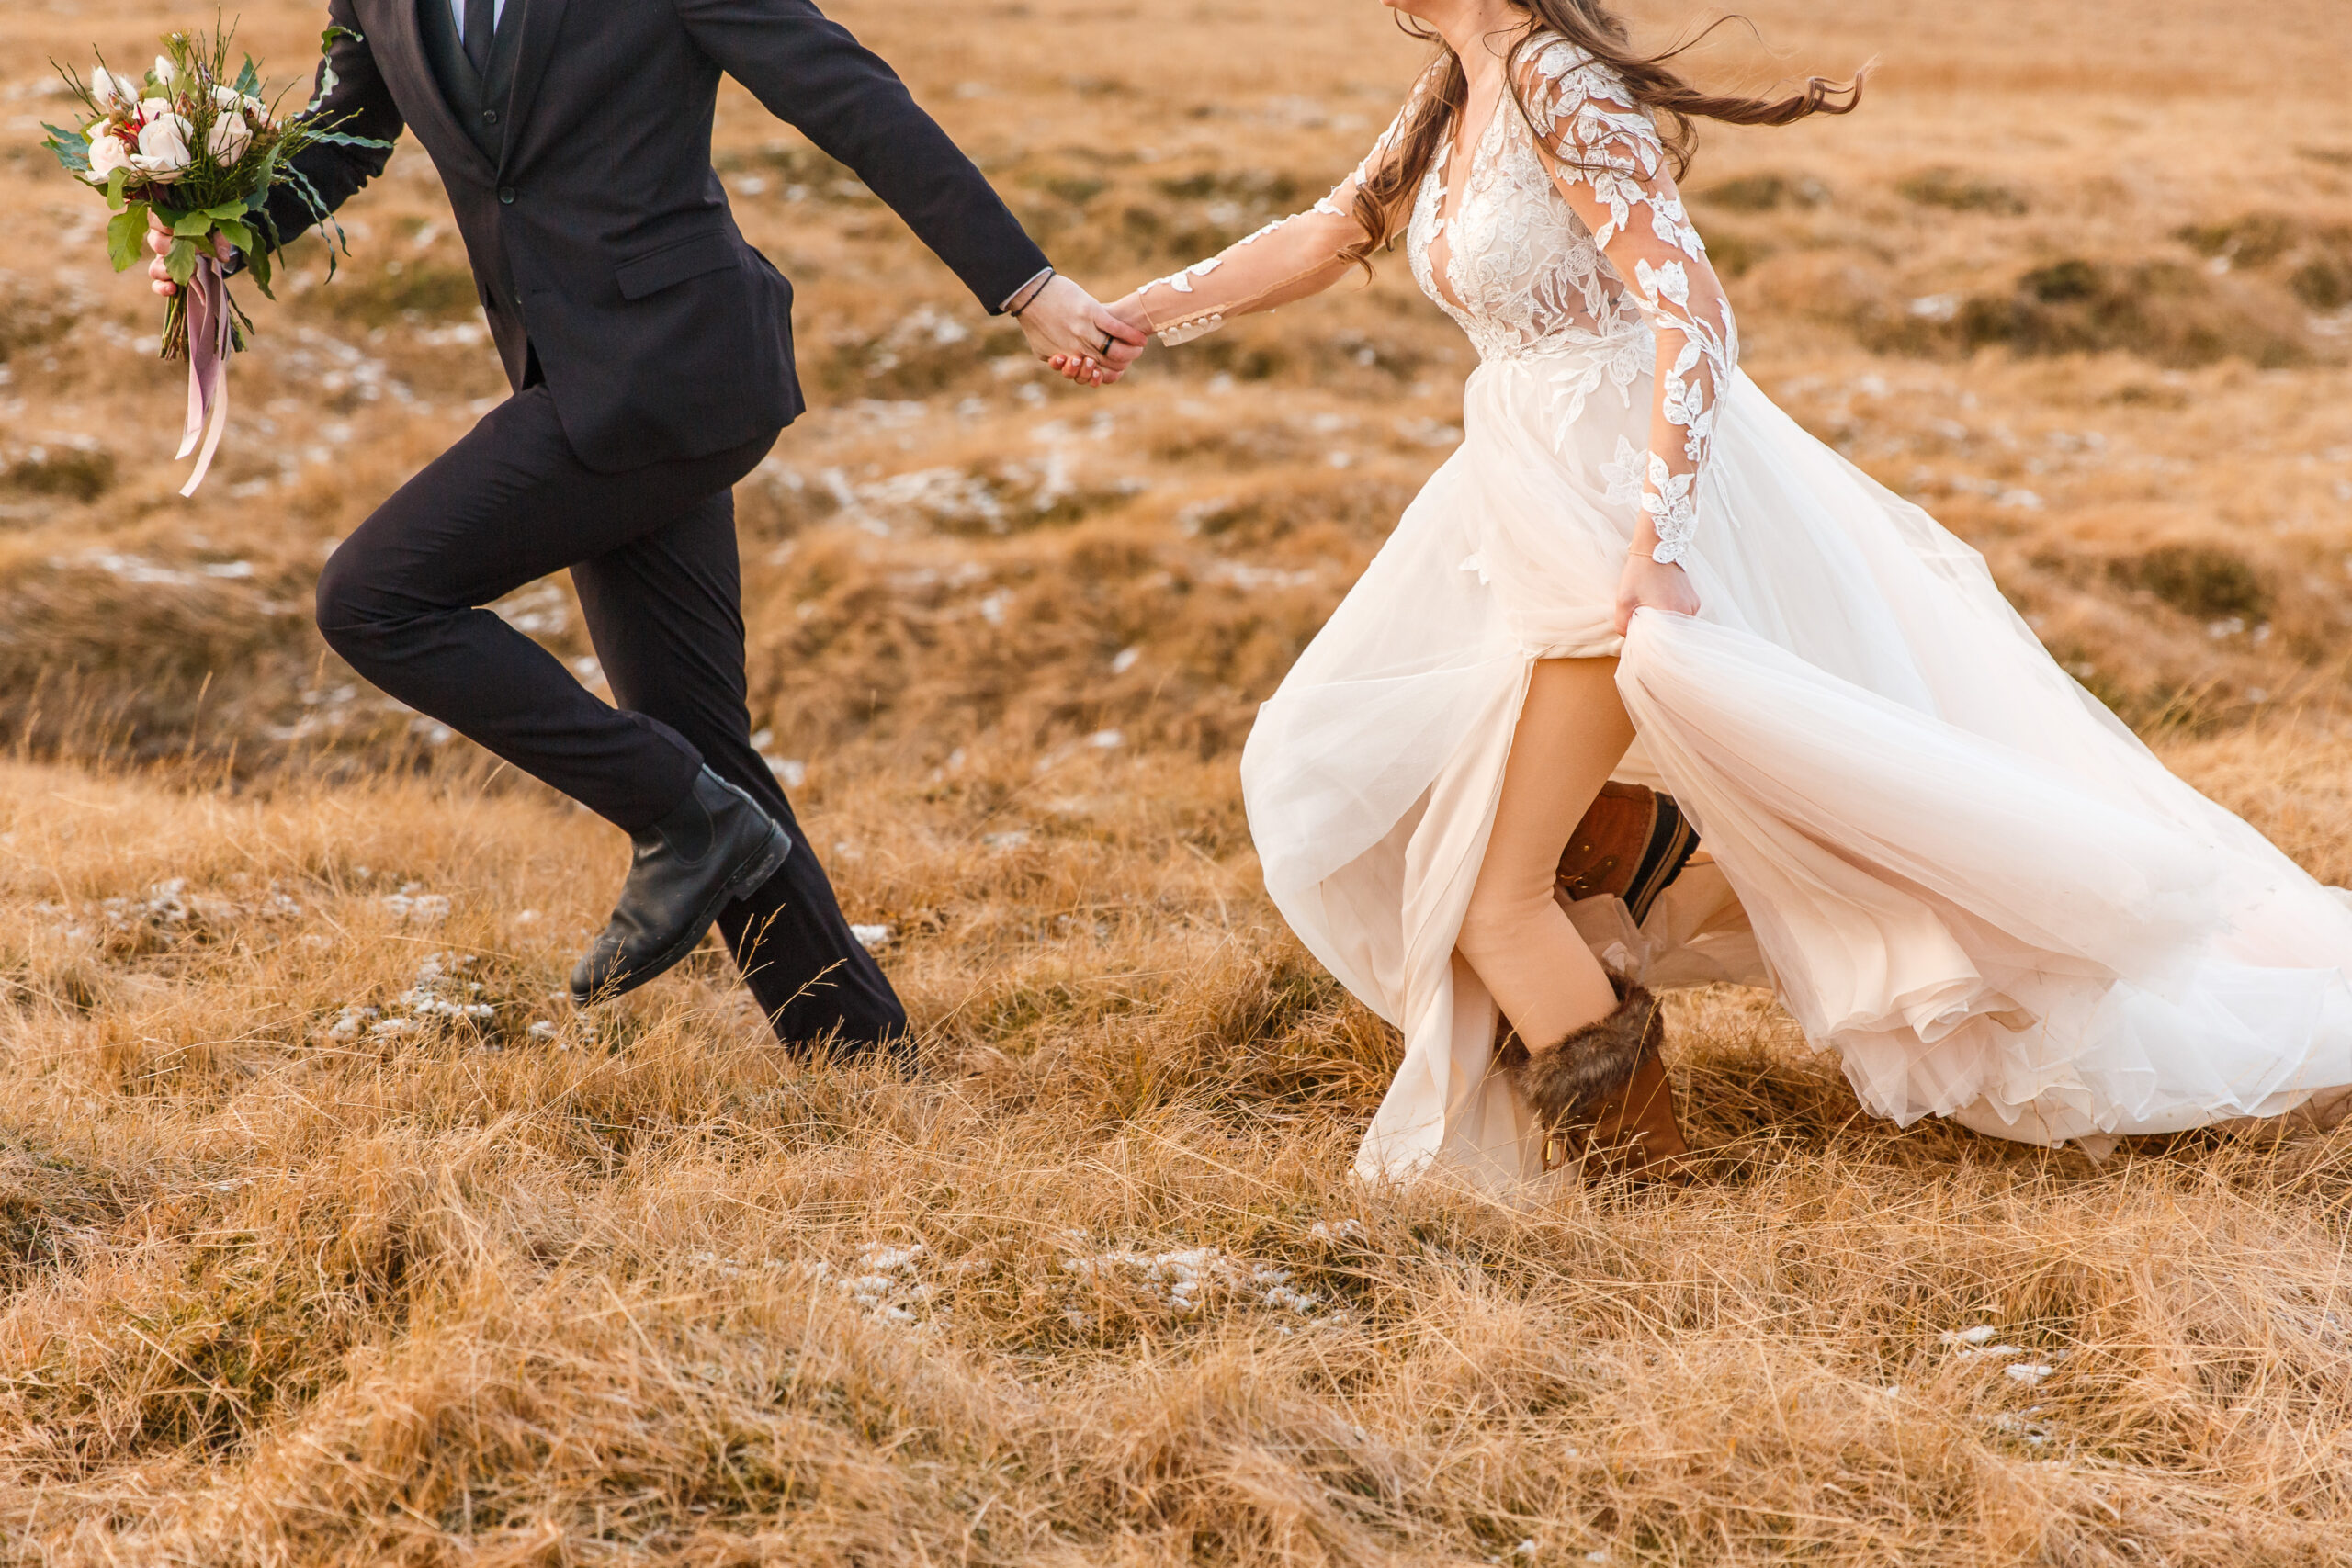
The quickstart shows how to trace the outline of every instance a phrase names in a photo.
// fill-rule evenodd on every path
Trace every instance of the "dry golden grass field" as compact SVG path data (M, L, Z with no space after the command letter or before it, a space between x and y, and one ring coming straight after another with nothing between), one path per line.
M731 92L718 152L745 229L797 282L814 412L741 491L755 715L857 922L872 924L924 1035L920 1076L796 1065L768 1041L717 953L593 1018L550 998L621 875L619 836L364 687L319 644L306 605L326 550L503 391L435 177L413 144L346 213L357 258L329 286L314 245L235 373L239 416L201 498L176 499L179 382L152 358L154 301L104 266L100 204L51 166L35 125L64 115L43 57L141 59L178 14L148 0L8 0L0 22L0 1562L80 1564L2347 1563L2352 1552L2352 1138L2188 1136L2090 1164L1928 1125L1879 1125L1765 996L1723 990L1677 1000L1673 1057L1712 1175L1672 1197L1568 1188L1510 1205L1346 1174L1396 1043L1290 939L1260 890L1234 772L1250 715L1453 440L1469 351L1402 271L1161 355L1100 394L1052 381L850 177ZM2329 880L2352 882L2352 33L2341 0L1760 1L1694 67L1723 84L1883 62L1861 114L1784 131L1708 132L1689 186L1741 312L1749 370L1801 420L1976 543L2056 653L2184 772ZM1372 0L843 0L832 9L897 62L1068 269L1110 295L1319 195L1384 124L1419 58ZM308 58L323 7L255 0L243 36L282 76ZM555 582L502 607L597 681L570 589ZM1650 3L1643 36L1662 42L1699 14Z

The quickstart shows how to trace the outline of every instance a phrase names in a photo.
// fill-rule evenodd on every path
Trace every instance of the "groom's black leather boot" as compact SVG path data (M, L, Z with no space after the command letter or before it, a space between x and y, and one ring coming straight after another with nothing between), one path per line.
M609 925L572 972L571 998L581 1006L612 998L645 984L674 966L693 950L729 901L752 895L777 873L794 846L788 834L751 796L705 766L686 800L653 826L635 835L632 866Z

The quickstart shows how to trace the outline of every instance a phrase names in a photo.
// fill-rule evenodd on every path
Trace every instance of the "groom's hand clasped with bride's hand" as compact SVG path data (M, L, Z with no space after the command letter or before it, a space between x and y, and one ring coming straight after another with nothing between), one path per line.
M1104 387L1115 382L1141 354L1148 339L1146 332L1120 319L1073 281L1057 273L1031 299L1013 312L1036 356L1072 381Z
M1043 355L1053 370L1078 384L1107 385L1118 379L1148 345L1153 327L1149 317L1134 292L1108 307L1096 307L1122 330L1115 336L1117 343L1134 344L1107 377L1092 356L1057 352L1050 356Z

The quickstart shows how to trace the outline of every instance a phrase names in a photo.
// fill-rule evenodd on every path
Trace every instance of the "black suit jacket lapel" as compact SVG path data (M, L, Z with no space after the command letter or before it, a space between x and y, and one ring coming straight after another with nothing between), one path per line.
M436 157L469 161L486 175L493 172L488 160L458 124L426 57L421 35L418 6L422 4L447 4L449 0L377 0L378 26L369 39L372 53L413 129Z
M504 164L511 164L523 136L525 118L534 104L539 87L552 62L556 41L568 0L507 0L508 6L524 7L514 84L506 113L508 132L504 144Z

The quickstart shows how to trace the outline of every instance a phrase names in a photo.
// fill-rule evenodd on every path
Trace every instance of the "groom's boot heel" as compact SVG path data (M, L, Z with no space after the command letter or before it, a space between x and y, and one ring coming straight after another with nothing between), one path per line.
M1595 1171L1621 1174L1641 1180L1684 1184L1693 1179L1689 1148L1679 1126L1672 1088L1662 1062L1663 1020L1658 1002L1645 988L1611 977L1619 1003L1610 1014L1540 1051L1508 1053L1505 1069L1545 1131L1543 1162L1547 1171L1580 1161Z
M747 862L741 871L729 883L728 891L730 899L740 901L750 897L776 874L787 861L793 846L790 837L781 826L775 826L767 842L759 854Z

